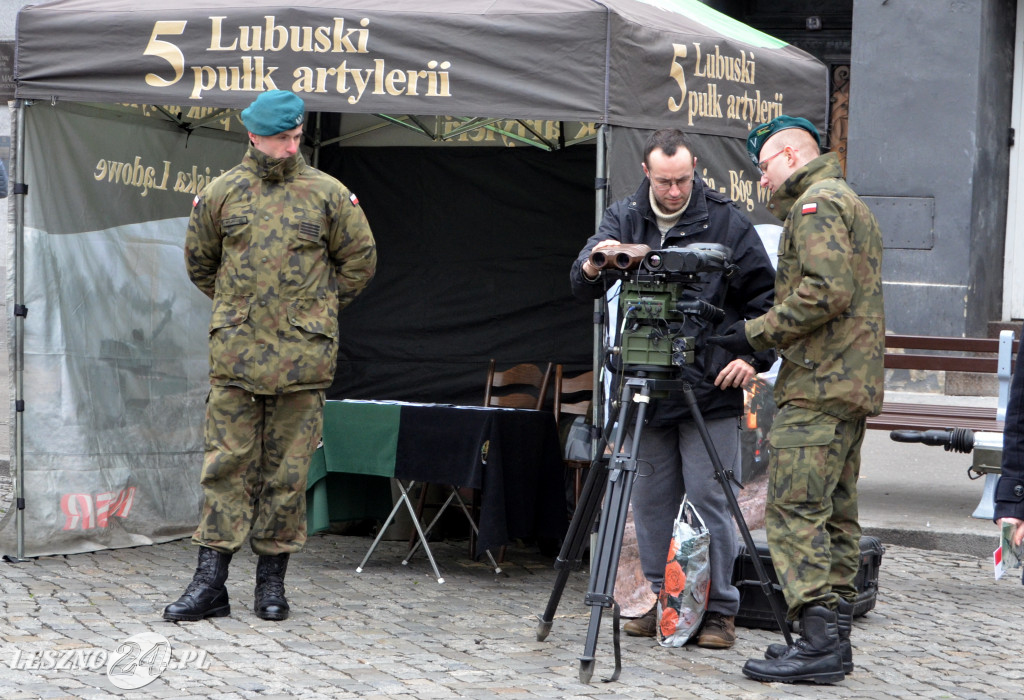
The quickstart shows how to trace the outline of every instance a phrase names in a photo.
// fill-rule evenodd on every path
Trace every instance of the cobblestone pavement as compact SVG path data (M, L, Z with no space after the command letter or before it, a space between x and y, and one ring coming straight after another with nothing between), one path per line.
M232 599L232 616L192 623L171 623L161 620L161 608L180 594L194 569L196 550L188 541L0 564L0 695L4 698L379 698L1018 698L1024 678L1018 652L1021 585L1015 571L995 582L989 561L966 555L890 546L883 557L877 606L854 623L853 637L855 672L835 686L764 684L744 678L739 669L746 658L760 655L767 644L782 638L773 632L740 628L738 644L731 650L667 649L648 639L623 638L623 671L618 682L601 682L613 669L609 613L604 615L593 680L588 686L579 681L579 666L590 610L582 601L588 584L586 571L572 572L548 640L536 641L536 615L544 610L554 579L552 560L528 548L510 548L501 574L467 558L465 542L432 544L446 582L438 585L422 553L402 567L402 543L384 542L360 574L354 570L371 542L363 536L316 535L303 553L293 556L286 581L293 615L283 622L261 621L251 612L255 557L246 549L235 556L228 585ZM146 632L160 634L170 642L171 663L155 680L137 690L122 690L112 684L103 662L125 652L127 638Z

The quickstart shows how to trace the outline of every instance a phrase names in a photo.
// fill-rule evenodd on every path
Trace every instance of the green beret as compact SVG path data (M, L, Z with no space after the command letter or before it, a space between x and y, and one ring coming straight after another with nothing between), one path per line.
M780 115L769 122L755 127L747 137L747 150L753 163L757 165L759 161L759 154L763 145L770 137L779 132L787 129L798 128L803 129L813 135L820 148L820 136L814 125L806 119L799 117L793 117L786 115Z
M272 90L260 94L249 106L241 112L241 119L247 130L253 134L261 136L269 136L293 129L303 124L304 114L304 101L292 92L284 90Z

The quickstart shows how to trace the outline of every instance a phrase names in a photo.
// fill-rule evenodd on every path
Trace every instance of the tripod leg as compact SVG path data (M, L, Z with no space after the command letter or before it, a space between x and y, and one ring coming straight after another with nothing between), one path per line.
M608 471L602 456L606 442L602 439L598 447L598 455L592 463L582 489L581 495L559 554L554 565L557 572L555 583L544 612L539 618L537 633L537 641L544 641L550 632L557 608L571 571L579 568L583 551L593 529L600 507L607 480Z
M683 395L712 462L718 480L724 490L731 511L743 538L747 550L751 555L752 562L757 572L762 589L770 604L775 618L784 636L787 646L792 646L793 642L782 605L784 601L779 600L781 593L774 588L761 561L737 500L729 484L730 476L724 469L707 429L691 386L687 384L683 389Z
M592 552L590 588L584 602L592 607L591 616L583 655L580 659L580 681L588 684L593 674L596 645L603 608L614 608L613 642L615 646L615 671L607 681L616 680L621 669L618 642L618 606L614 599L614 586L632 486L636 470L636 458L646 411L650 398L650 384L645 380L631 381L624 388L620 413L609 470L604 512L599 529L596 552ZM636 414L632 443L627 453L622 449L630 414L635 408ZM642 388L638 395L634 390L638 385Z
M617 680L621 665L618 650L618 605L614 599L614 586L617 570L624 526L627 515L632 482L632 475L609 482L605 512L598 535L596 556L592 556L592 572L590 592L585 597L585 604L592 606L590 620L583 655L580 659L580 681L588 684L593 673L597 640L603 609L611 606L615 615L613 629L613 642L615 646L615 671L608 681Z

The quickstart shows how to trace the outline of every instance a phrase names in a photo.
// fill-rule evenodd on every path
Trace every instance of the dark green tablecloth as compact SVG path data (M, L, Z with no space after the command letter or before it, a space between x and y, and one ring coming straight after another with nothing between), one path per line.
M384 477L393 477L401 406L387 403L328 401L324 411L324 440L312 458L307 481L307 532L314 533L328 529L331 522L342 522L370 518L384 520L392 507L390 484Z

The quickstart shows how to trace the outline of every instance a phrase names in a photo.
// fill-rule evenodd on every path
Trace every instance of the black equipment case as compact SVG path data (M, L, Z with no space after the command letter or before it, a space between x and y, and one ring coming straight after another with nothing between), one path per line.
M740 608L735 620L735 625L750 628L779 629L769 601L764 593L756 569L744 545L741 541L739 554L735 563L732 582L740 591ZM858 593L853 610L853 617L861 616L874 608L877 599L879 570L885 549L877 538L864 535L860 541L861 555L860 566L855 582ZM765 569L776 591L781 591L766 542L755 540L755 546ZM779 600L782 610L786 607L780 592Z

